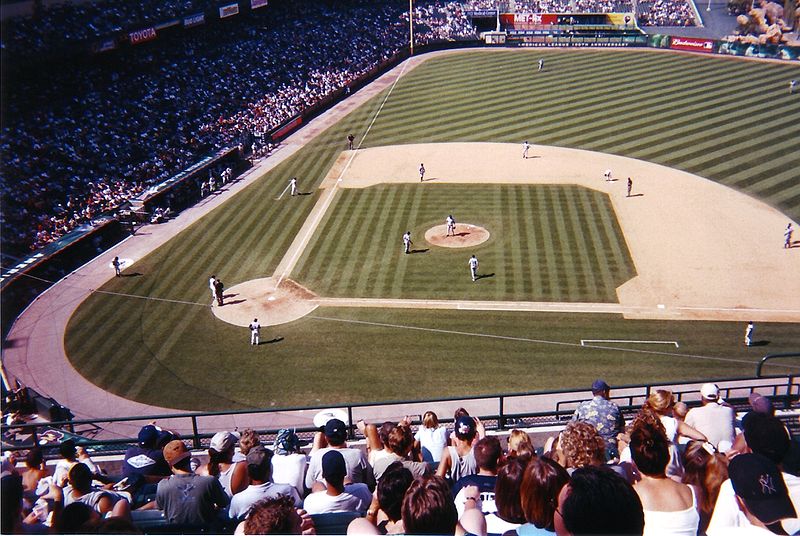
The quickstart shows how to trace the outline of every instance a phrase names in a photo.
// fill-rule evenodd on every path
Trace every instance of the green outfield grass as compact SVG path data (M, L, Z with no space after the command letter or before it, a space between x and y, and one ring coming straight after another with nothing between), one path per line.
M306 250L292 277L322 296L360 297L465 299L474 300L584 302L618 302L615 289L636 274L608 195L578 186L528 185L430 185L421 189L416 183L341 190L314 240ZM491 231L490 240L474 247L454 249L432 246L424 240L425 231L443 222L449 212L456 214L459 221L480 226ZM467 261L473 253L479 258L481 279L477 285L471 282ZM403 255L401 236L407 229L412 231L414 255Z
M766 351L797 350L800 337L798 323L758 326L769 346L750 349L741 347L742 324L717 322L633 322L606 315L574 316L468 312L329 309L271 331L284 340L254 349L247 345L247 331L216 320L208 308L207 276L215 272L228 286L271 275L319 196L316 189L345 145L350 131L360 140L389 90L355 111L228 203L128 270L140 276L112 279L102 290L199 304L189 305L96 293L82 305L69 324L65 344L72 363L84 376L114 393L151 404L190 409L214 409L384 400L584 386L597 374L625 383L749 375L754 361ZM800 76L798 66L654 52L540 50L468 52L432 59L398 82L365 140L365 146L447 141L531 142L596 150L644 159L690 171L745 192L783 210L790 217L800 220L800 156L795 148L800 135L800 101L786 92L786 80ZM349 256L370 247L353 225L327 244L315 244L314 248L337 247L326 261L340 278L322 276L310 256L301 265L312 285L326 284L333 294L347 288L382 296L387 287L363 278L360 270L344 271ZM732 361L578 348L572 345L581 338L680 339L680 353L748 361ZM497 256L491 290L529 296L525 280L501 281L500 274L517 273L522 253L509 270ZM402 326L431 326L455 331L570 343L563 345L412 330ZM422 295L428 284L432 299L440 281L416 275L396 295ZM595 279L596 288L556 285L564 300L587 291L608 296L608 280ZM300 187L314 194L275 201L291 176L300 177ZM557 266L558 255L566 255L570 244L561 240L558 248L541 249L544 266ZM375 244L377 263L383 248L398 254L400 237L393 232ZM378 268L395 284L397 254ZM320 319L335 317L392 324L388 327ZM408 373L417 381L399 381L389 370ZM535 73L539 57L546 58L547 71ZM367 215L366 196L354 205ZM413 231L419 236L423 220L415 219ZM490 241L483 264L492 259ZM465 260L457 275L465 278ZM441 220L439 212L425 218ZM303 283L303 273L291 274Z

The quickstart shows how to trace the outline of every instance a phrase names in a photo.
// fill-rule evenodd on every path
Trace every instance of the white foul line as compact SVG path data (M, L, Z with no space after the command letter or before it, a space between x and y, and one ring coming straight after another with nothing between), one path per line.
M277 198L275 199L276 201L281 199L282 197L290 187L290 184L287 184L287 185L285 188Z
M326 197L321 200L321 208L314 211L314 215L310 225L297 248L292 248L295 250L278 279L277 286L289 275L294 268L297 261L305 249L311 236L316 230L322 218L325 214L331 203L336 192L339 183L351 164L357 153L357 150L352 152L346 164L340 173L337 180L329 191ZM356 149L360 149L364 140L367 136L389 98L395 87L401 78L409 62L405 61L397 77L391 86L387 94L364 133Z
M679 348L679 345L677 341L663 341L641 340L620 340L598 339L581 339L581 346L585 346L585 343L620 343L643 344L674 344L675 348Z

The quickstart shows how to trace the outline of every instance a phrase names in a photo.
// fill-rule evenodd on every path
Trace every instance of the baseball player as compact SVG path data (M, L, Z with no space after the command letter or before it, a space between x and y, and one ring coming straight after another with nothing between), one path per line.
M251 345L259 345L260 341L260 325L257 319L258 318L254 318L253 322L250 323L249 328L251 332L251 336L250 341Z
M402 238L404 247L404 251L405 255L410 253L410 248L413 243L411 240L411 235L410 231L406 231Z
M292 177L289 182L291 190L291 196L293 196L297 195L298 191L297 186L297 177Z
M117 256L116 255L112 262L115 272L115 276L120 278L121 274L119 257Z
M544 59L542 58L541 57L538 61L538 70L539 72L543 71L544 65Z
M455 236L455 229L456 223L453 216L452 215L448 215L446 219L446 236Z
M606 181L611 181L612 179L612 171L611 169L607 169L604 173L604 177Z
M472 255L468 262L470 270L472 281L475 282L477 278L477 271L479 263L475 255Z
M209 287L211 292L212 300L216 300L216 276L212 275L209 280Z
M791 248L792 246L792 239L793 231L792 224L793 223L789 222L785 231L784 234L785 239L784 248Z
M529 142L527 140L523 142L523 159L527 159L530 146Z
M630 197L631 196L632 188L632 181L631 177L628 177L627 182L627 193L626 197Z
M353 150L354 144L354 139L355 139L353 134L349 134L347 137L348 142L349 146L349 150Z
M752 336L754 329L754 323L750 320L746 328L745 337L744 341L746 346L752 346Z
M420 180L420 182L423 182L424 176L426 170L425 169L424 164L421 163L419 170Z
M796 79L792 79L789 83L789 93L792 94L795 92L795 89L797 85L797 81Z

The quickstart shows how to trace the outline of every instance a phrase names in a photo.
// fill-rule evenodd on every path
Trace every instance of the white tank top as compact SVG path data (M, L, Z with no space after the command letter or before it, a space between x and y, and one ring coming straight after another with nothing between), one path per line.
M692 486L688 486L692 495L692 506L682 511L656 511L644 510L644 517L645 523L643 536L696 536L700 519L697 507L697 499L694 490Z

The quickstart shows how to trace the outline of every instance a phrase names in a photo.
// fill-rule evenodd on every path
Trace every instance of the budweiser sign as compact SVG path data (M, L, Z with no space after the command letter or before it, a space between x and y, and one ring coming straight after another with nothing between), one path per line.
M156 39L157 36L155 28L148 28L132 32L129 33L129 38L132 45L134 45Z
M713 49L714 41L712 40L695 38L677 37L672 37L670 41L670 48L679 50L683 50L707 53L714 53Z

